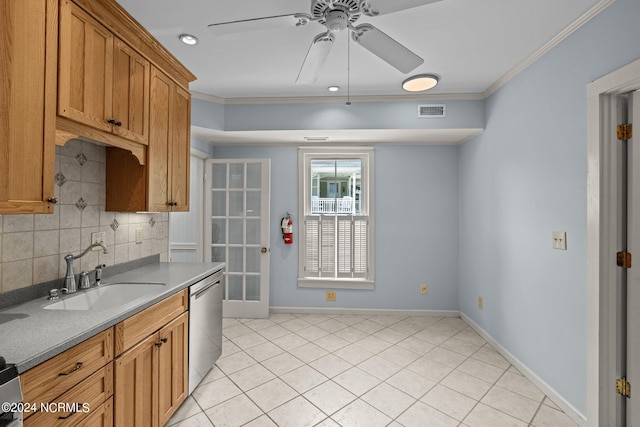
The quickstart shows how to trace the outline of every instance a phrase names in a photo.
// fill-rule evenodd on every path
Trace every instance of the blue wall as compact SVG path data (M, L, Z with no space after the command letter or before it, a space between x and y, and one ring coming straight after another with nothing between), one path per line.
M295 213L294 219L298 221L297 147L214 147L214 158L268 158L272 160L271 205L271 238L270 305L292 307L332 307L357 308L458 310L458 276L456 259L458 252L458 219L455 213L458 209L458 147L402 146L384 146L375 147L375 231L376 235L375 264L376 285L373 291L353 290L339 290L336 303L326 303L323 289L297 288L298 245L286 246L282 243L279 221L286 212ZM418 290L421 283L429 284L428 295L421 295Z
M460 308L508 350L580 411L585 414L586 365L586 84L640 57L640 2L636 0L617 0L614 4L528 68L487 100L485 110L487 122L485 132L462 146L460 152L460 275L459 298ZM568 250L564 251L552 250L552 231L567 231ZM484 310L477 309L477 298L484 296Z

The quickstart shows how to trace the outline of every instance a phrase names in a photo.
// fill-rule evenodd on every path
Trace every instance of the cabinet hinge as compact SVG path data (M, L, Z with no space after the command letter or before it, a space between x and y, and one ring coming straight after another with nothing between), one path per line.
M632 124L621 124L617 126L617 136L618 140L621 140L626 141L631 139L632 137Z
M623 396L628 398L630 397L631 389L631 385L627 380L627 379L623 377L616 380L616 393Z
M631 268L632 264L632 254L629 252L623 251L619 251L621 252L617 252L616 257L617 266L625 268Z

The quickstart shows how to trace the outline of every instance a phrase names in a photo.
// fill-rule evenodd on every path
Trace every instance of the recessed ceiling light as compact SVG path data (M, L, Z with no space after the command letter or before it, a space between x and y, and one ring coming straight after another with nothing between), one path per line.
M195 45L199 42L198 38L192 35L188 34L180 34L179 38L184 44L191 45Z
M338 86L330 86L326 89L331 92L336 92L340 90L340 87Z
M411 77L407 79L402 83L402 87L405 91L412 92L416 92L425 91L431 89L437 85L439 80L437 76L430 74L419 74Z

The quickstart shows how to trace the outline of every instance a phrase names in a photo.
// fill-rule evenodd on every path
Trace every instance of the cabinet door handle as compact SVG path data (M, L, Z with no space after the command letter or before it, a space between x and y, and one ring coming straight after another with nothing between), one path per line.
M117 120L114 124L119 127L122 126L122 122L118 121Z
M59 203L58 202L58 198L54 196L50 197L46 200L50 203L55 204Z
M107 122L110 124L115 125L116 123L117 122L113 119L109 119Z
M62 376L70 375L83 367L83 363L81 362L77 362L74 368L67 372L62 372L57 375Z
M161 340L159 340L163 343L166 343L168 340L168 338L161 338Z
M79 412L75 411L73 411L68 414L69 415L62 417L64 416L59 416L58 419L60 420L64 420L69 418ZM75 405L79 406L77 407L82 407L82 403L76 403Z

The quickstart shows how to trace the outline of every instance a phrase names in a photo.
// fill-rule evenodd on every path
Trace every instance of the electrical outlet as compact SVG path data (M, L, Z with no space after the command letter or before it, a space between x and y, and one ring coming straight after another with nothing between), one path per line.
M136 244L141 244L143 240L143 229L141 228L136 228L135 233Z
M421 284L420 289L420 293L423 294L427 294L428 289L426 284Z
M100 243L106 244L105 239L106 241L106 233L104 232L94 232L92 233L91 234L91 244ZM104 250L102 248L97 246L91 249L94 251Z
M552 231L553 245L553 249L566 250L567 250L566 239L566 232L554 231L553 233Z
M478 298L478 307L479 309L483 309L483 298L484 297L480 296Z
M336 301L337 295L336 296L336 291L332 291L328 290L326 292L326 301Z

